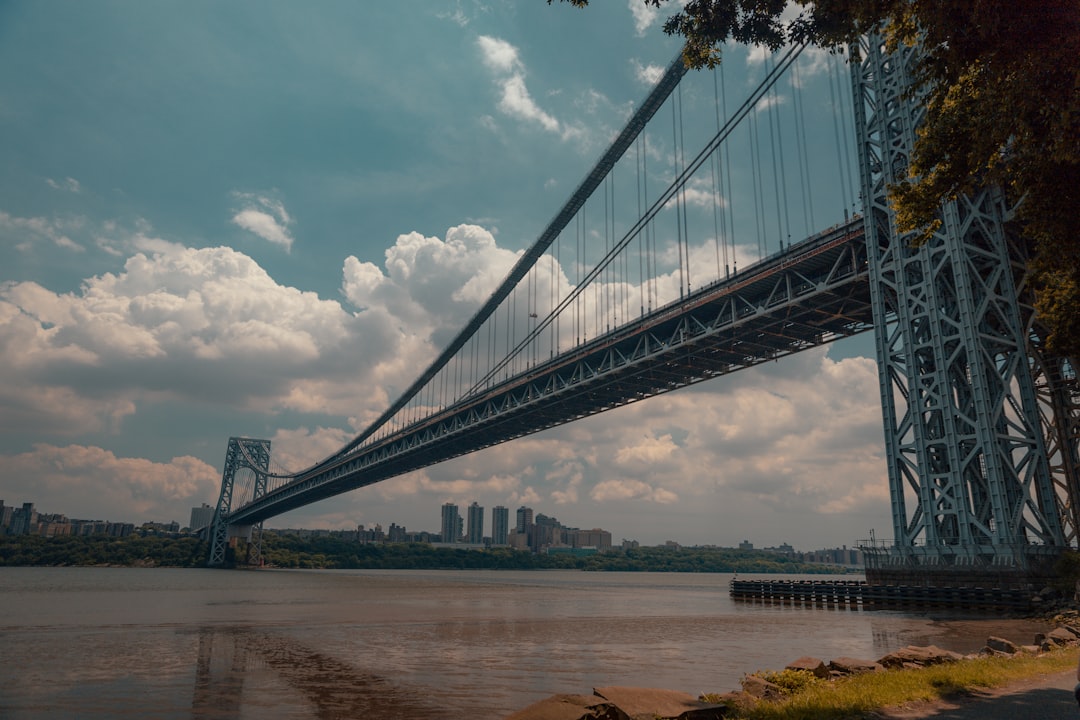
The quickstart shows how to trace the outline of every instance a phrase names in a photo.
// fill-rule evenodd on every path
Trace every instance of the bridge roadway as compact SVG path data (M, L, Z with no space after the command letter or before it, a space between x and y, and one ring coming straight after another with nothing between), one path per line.
M873 329L863 219L858 217L800 242L724 280L703 287L628 324L468 397L395 433L327 459L229 514L229 525L250 525L307 504L545 429Z

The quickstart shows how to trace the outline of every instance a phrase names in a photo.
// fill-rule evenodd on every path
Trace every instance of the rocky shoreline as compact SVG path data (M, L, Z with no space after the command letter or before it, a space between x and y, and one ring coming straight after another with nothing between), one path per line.
M780 699L785 695L785 688L773 680L798 678L802 673L821 680L834 680L851 675L903 668L916 668L988 656L1038 655L1059 648L1080 644L1080 610L1070 609L1047 618L1050 631L1036 634L1031 644L1020 644L1005 638L990 636L980 651L966 655L932 646L907 646L875 660L841 657L827 661L809 656L794 660L778 673L762 672L744 676L739 690L721 694L696 697L683 692L660 689L616 686L594 688L592 695L559 694L540 701L508 716L504 720L714 720L728 716L738 709Z

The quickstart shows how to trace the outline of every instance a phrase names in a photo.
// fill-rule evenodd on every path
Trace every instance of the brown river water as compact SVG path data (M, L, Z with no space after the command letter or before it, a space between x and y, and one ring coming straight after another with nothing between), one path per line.
M945 612L926 614L765 605L730 600L728 574L592 573L569 571L249 571L101 568L0 568L0 718L319 718L495 720L554 693L589 693L595 686L626 685L668 688L695 694L735 689L743 673L778 668L800 656L877 658L902 646L934 644L960 652L977 651L991 634L1028 644L1045 625L1034 621Z

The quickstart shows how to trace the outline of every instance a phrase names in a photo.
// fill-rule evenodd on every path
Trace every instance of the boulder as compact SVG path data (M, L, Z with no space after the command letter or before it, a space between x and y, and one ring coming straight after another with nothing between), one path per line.
M760 699L771 700L776 700L783 696L783 692L779 686L759 676L753 675L746 675L741 681L743 691L749 695Z
M1063 629L1073 634L1076 638L1080 639L1080 628L1067 624L1059 626Z
M878 660L879 664L886 668L911 667L919 667L957 661L962 659L962 655L932 645L930 646L908 646L887 655Z
M987 638L986 646L995 651L1010 654L1015 654L1017 651L1017 646L1009 640L999 637L991 636Z
M1027 654L1037 655L1040 651L1039 645L1022 645L1019 649L1020 652Z
M829 679L829 670L823 660L807 656L803 656L788 664L785 669L790 670L797 670L810 672L815 676L822 679Z
M829 664L830 669L842 675L862 674L861 673L882 671L884 668L881 664L873 661L846 657L840 657L832 660Z
M540 701L508 716L505 720L633 720L630 716L612 703L595 696L573 695L560 694Z
M661 689L611 686L593 689L595 695L609 702L632 719L645 718L649 720L656 718L683 720L715 720L723 717L728 710L726 705L706 703L686 693Z
M1061 646L1074 644L1077 642L1077 638L1074 634L1063 628L1059 627L1046 634L1046 640L1056 645Z

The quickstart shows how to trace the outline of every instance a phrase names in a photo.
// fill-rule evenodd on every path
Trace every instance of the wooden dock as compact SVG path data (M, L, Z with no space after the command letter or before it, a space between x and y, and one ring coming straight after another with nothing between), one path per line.
M1031 610L1031 592L1026 590L967 587L935 587L900 585L868 585L865 581L809 580L748 580L734 579L730 586L731 597L737 600L834 607L852 609L904 609L947 608L959 610L1005 610L1020 612Z

